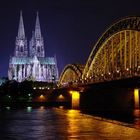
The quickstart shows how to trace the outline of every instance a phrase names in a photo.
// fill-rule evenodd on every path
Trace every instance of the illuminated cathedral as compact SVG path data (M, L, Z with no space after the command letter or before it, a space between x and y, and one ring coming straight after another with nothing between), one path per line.
M20 12L20 16L18 32L15 43L15 47L14 56L10 57L8 73L8 76L9 80L15 80L19 82L21 82L25 80L42 81L45 82L56 82L58 79L58 73L57 62L56 57L45 57L44 41L42 36L41 31L38 12L37 14L35 26L35 30L33 31L31 40L29 42L29 46L27 40L27 39L25 35L24 25L23 21L22 12Z

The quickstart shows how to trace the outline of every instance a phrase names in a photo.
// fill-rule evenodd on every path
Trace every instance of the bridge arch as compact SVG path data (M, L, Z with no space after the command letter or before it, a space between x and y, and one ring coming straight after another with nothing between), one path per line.
M63 71L60 76L59 80L58 84L59 82L59 85L67 85L74 81L79 80L81 78L84 67L83 65L77 64L69 64L67 65L66 65Z
M106 30L93 47L93 48L83 71L82 78L85 79L91 79L91 82L98 82L108 80L113 80L121 78L128 78L128 77L140 75L140 17L128 17L123 19L122 19L115 23Z

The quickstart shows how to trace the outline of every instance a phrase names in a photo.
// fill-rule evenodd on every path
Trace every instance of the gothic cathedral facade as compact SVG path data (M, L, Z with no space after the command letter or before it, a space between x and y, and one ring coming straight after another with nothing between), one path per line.
M44 41L42 36L41 31L40 25L38 11L37 13L35 27L35 29L32 35L32 37L28 46L26 35L25 37L24 25L23 21L22 12L20 12L20 18L18 32L15 43L15 47L14 56L10 57L8 73L8 76L9 80L15 80L19 82L21 82L25 80L42 81L45 82L56 82L58 79L58 73L57 62L56 57L45 57Z

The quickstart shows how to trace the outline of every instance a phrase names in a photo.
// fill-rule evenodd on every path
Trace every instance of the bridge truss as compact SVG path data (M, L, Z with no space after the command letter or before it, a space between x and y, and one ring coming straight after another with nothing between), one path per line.
M140 17L128 17L117 22L110 27L101 37L95 45L89 57L82 75L82 79L86 81L93 82L99 82L109 80L114 80L118 79L131 77L140 75Z
M59 81L59 85L68 86L70 84L74 83L75 82L79 82L77 81L81 78L84 67L83 65L73 64L68 64L64 69L60 76Z
M65 67L60 77L59 82L61 84L73 82L88 83L92 83L108 81L120 79L128 78L136 76L140 76L140 17L127 17L122 19L115 23L106 30L93 47L93 48L85 66L86 67L82 67L82 71L78 65L74 65L70 64Z

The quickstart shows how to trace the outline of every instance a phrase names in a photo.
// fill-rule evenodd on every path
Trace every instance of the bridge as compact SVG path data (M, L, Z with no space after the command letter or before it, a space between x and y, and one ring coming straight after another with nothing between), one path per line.
M140 67L140 17L136 17L132 16L133 17L127 17L120 20L115 23L108 28L102 35L94 46L85 65L72 64L68 64L64 69L60 76L59 83L59 88L68 88L70 89L72 87L76 89L76 88L80 89L76 91L83 92L86 88L92 87L92 93L95 88L96 90L95 86L104 85L108 84L107 85L108 87L117 86L119 85L119 88L124 89L124 86L127 90L129 89L133 90L135 94L128 97L134 100L133 103L136 108L139 108L139 99ZM116 98L124 98L120 96ZM102 86L99 87L102 88ZM100 96L102 96L101 93ZM115 93L114 96L116 96Z

